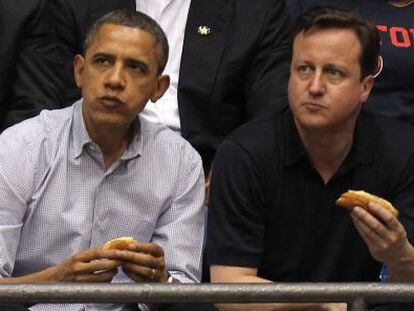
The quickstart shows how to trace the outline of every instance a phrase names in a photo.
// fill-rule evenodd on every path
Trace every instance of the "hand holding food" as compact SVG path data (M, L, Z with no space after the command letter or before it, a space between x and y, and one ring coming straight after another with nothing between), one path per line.
M165 269L165 264L164 253L161 247L153 243L141 243L132 237L119 237L121 238L116 238L105 243L101 248L104 250L115 249L129 252L122 252L119 258L122 263L122 269L128 276L138 282L146 281L155 282L166 282L169 278L169 276ZM132 248L128 249L128 246L132 243L137 243Z
M357 230L367 246L371 254L374 259L387 265L390 276L390 280L394 281L405 282L414 280L414 249L407 238L407 234L403 226L396 217L398 216L399 212L390 202L382 198L363 191L347 190L336 202L336 204L350 211L352 220Z
M384 199L380 197L361 190L358 191L354 190L349 190L342 194L340 198L336 202L336 204L347 209L351 211L355 206L359 206L365 209L365 210L369 210L368 206L370 202L376 203L382 206L389 211L395 216L398 216L399 212L391 203Z

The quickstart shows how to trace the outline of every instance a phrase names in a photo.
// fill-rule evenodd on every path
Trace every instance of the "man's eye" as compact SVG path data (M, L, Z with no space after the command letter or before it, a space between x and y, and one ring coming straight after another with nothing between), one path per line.
M127 67L135 73L145 73L146 71L146 69L144 65L140 63L136 62L129 62L128 64L127 62Z
M129 64L128 67L134 71L138 72L142 72L142 67L140 65L136 64Z
M327 68L329 69L326 69L326 73L330 76L334 78L339 78L343 76L342 72L336 69L331 68Z
M311 71L311 67L307 65L302 65L298 66L298 72L300 73L307 74L305 73L310 73Z
M108 64L109 64L109 60L106 58L96 58L94 62L97 64L103 65Z

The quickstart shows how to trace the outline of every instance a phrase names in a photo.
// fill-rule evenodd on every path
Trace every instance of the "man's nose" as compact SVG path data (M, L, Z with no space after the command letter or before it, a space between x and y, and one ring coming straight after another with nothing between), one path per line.
M126 83L122 66L118 65L114 65L113 67L108 70L107 75L105 81L105 86L110 88L113 89L122 89L125 87Z
M315 72L315 73L311 78L309 81L309 85L308 89L310 94L313 96L318 96L322 95L325 91L326 86L321 73Z

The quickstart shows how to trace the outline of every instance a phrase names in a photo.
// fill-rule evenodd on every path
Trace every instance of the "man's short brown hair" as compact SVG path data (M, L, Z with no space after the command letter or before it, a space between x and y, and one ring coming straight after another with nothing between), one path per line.
M360 57L361 80L369 75L373 75L377 69L380 52L380 37L379 32L374 24L364 19L354 12L340 9L329 6L318 6L309 10L298 18L293 35L292 45L293 47L293 41L299 33L305 34L311 30L338 28L343 29L349 29L355 32L360 43L362 51Z

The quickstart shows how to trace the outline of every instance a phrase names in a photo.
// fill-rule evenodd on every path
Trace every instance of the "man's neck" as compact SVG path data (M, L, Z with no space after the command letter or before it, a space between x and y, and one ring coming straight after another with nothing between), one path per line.
M326 185L338 169L349 152L352 146L354 129L354 123L349 126L349 127L338 130L305 130L299 126L297 126L301 139L308 154L311 162L322 178Z
M131 140L133 131L133 124L128 128L123 129L107 128L100 128L99 131L97 130L87 128L89 134L93 142L97 144L100 148L103 154L103 157L106 170L116 161L120 158L127 148Z

